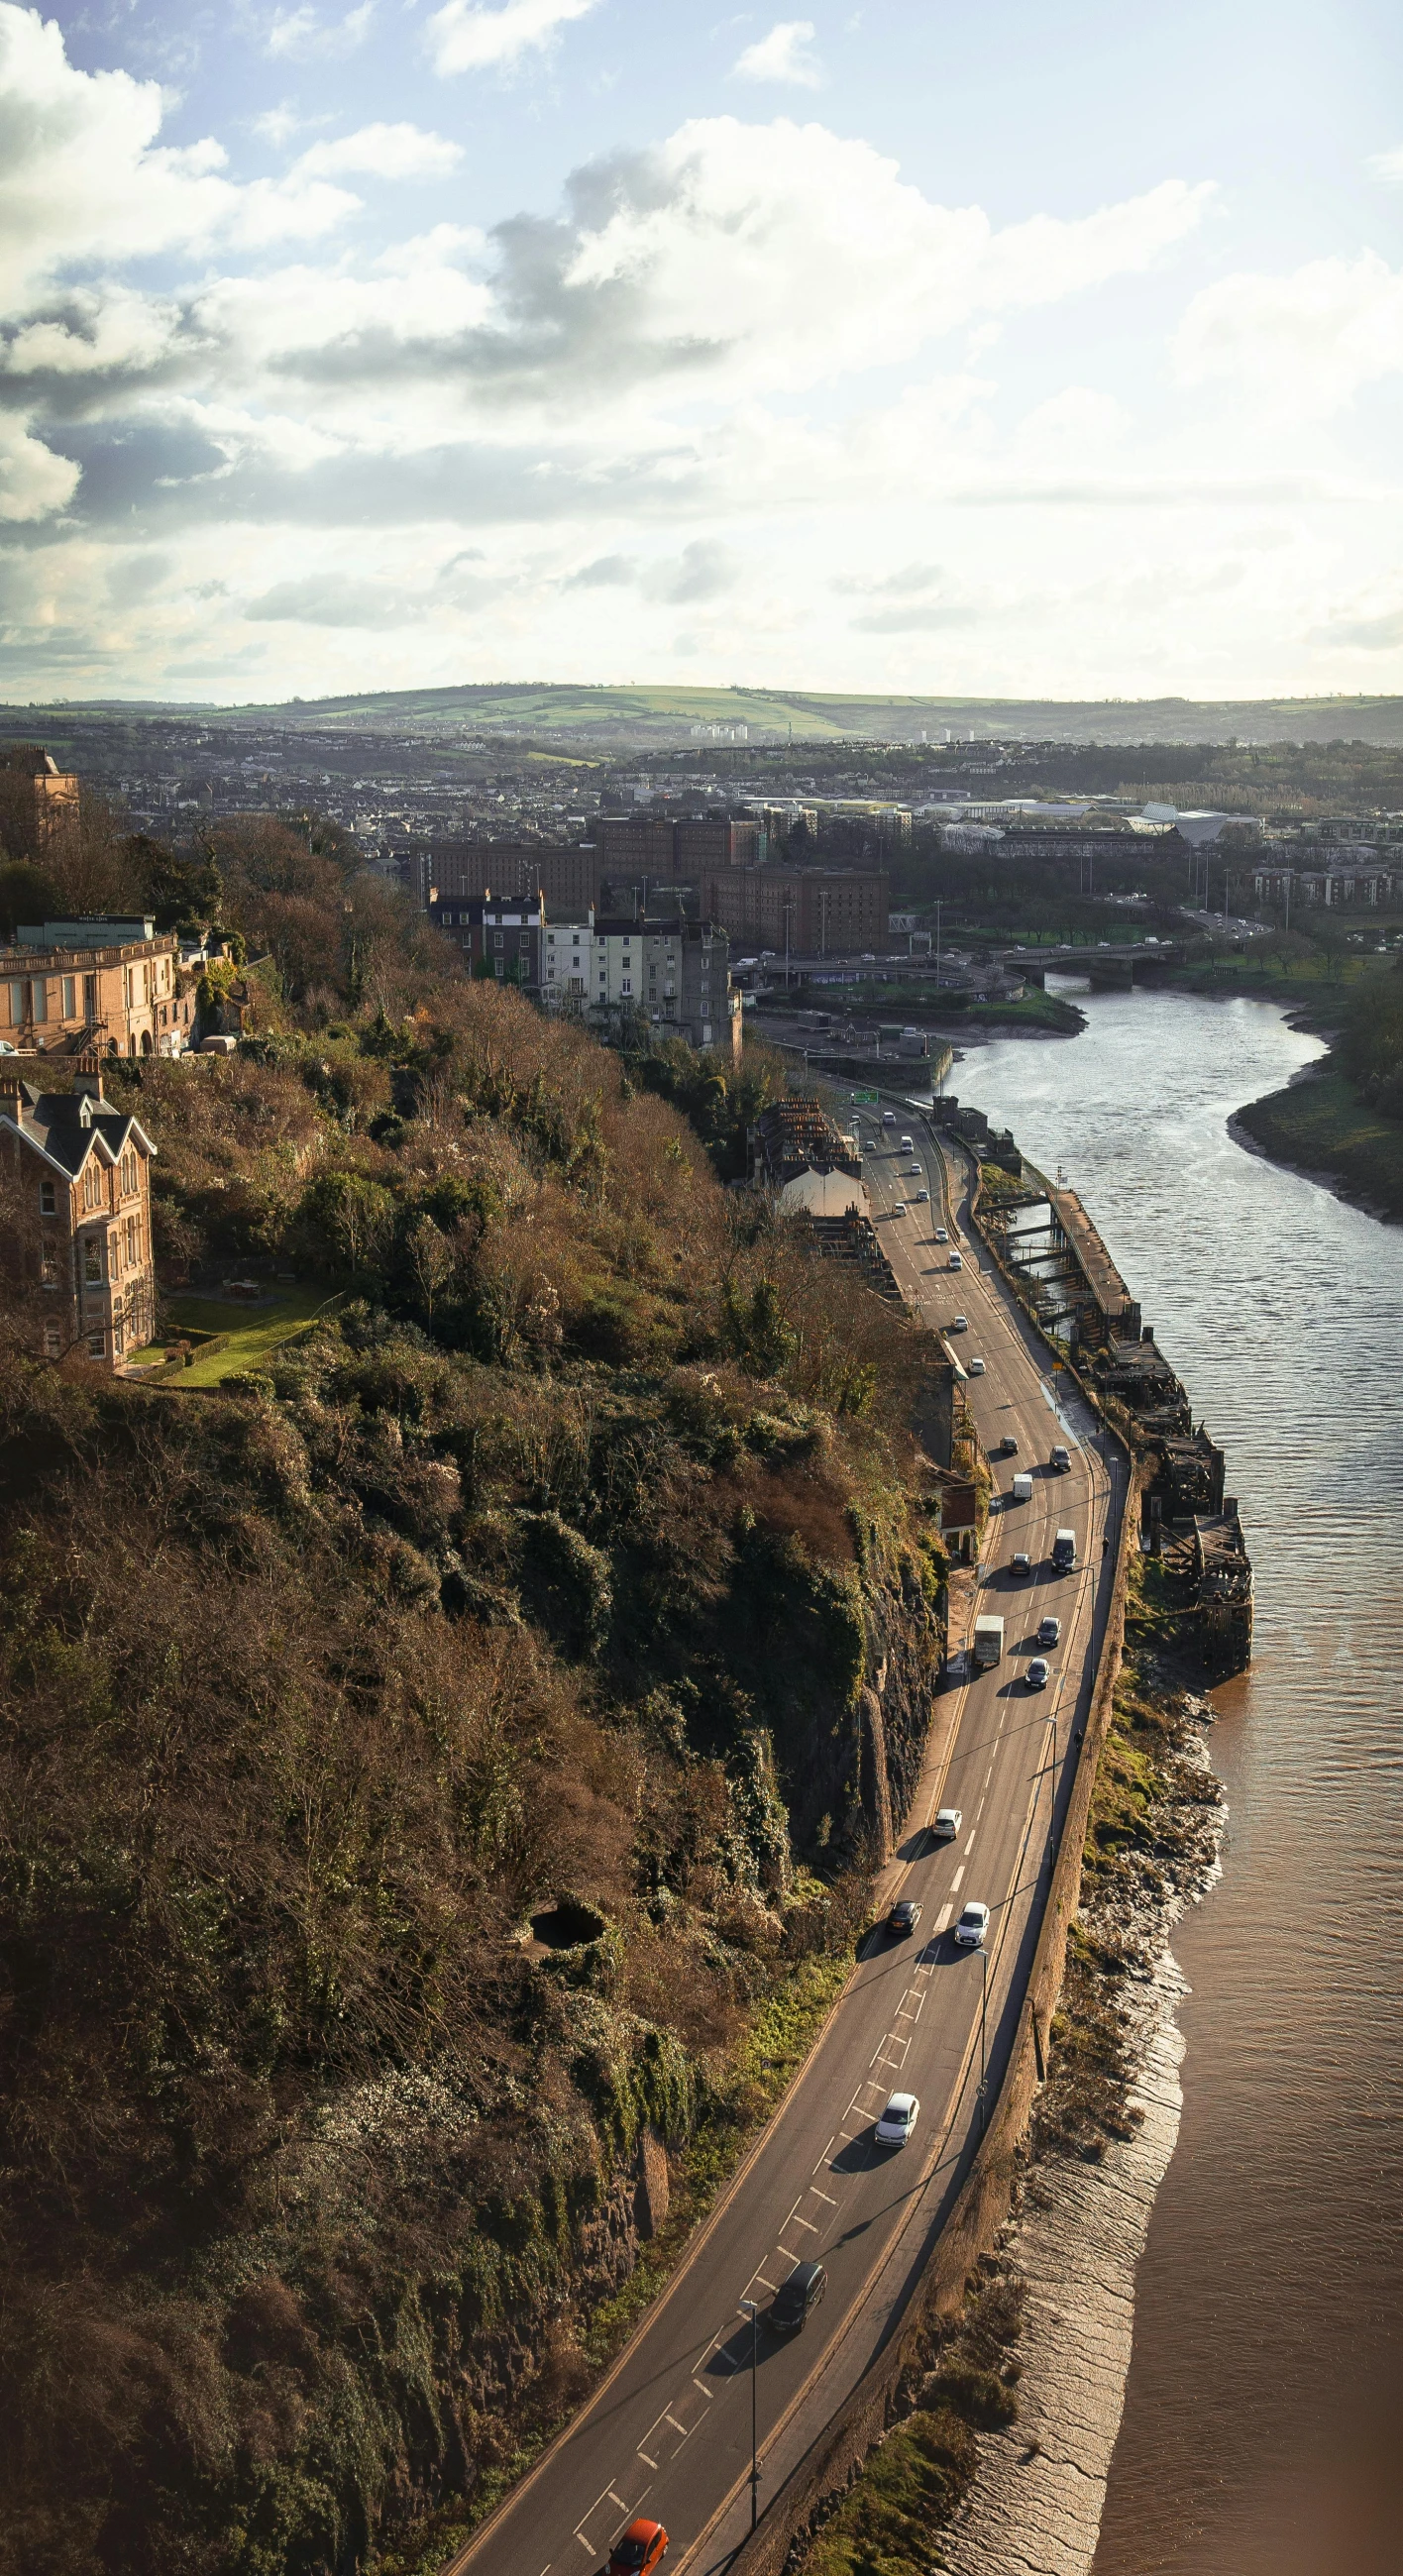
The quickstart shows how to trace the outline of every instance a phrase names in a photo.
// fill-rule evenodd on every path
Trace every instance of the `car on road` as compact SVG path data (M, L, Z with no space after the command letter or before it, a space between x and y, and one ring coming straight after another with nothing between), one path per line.
M930 1198L929 1190L923 1187L916 1192L915 1196L917 1204L929 1204Z
M920 1918L921 1910L919 1903L912 1900L899 1900L890 1907L886 1927L888 1932L896 1936L905 1936L913 1932Z
M955 1251L949 1255L948 1267L951 1271L958 1272L962 1271L963 1264L962 1259L962 1253Z
M952 1333L961 1334L968 1330L968 1320L963 1314L956 1314L948 1328Z
M606 2576L653 2576L653 2571L660 2566L668 2548L668 2535L660 2522L638 2516L625 2530L614 2544L608 2562Z
M987 1932L990 1916L989 1906L977 1901L971 1901L965 1907L954 1928L954 1939L957 1946L965 1948L976 1948L981 1945Z
M919 1162L914 1162L909 1166L906 1177L915 1178L921 1177L922 1167Z
M1058 1444L1052 1448L1049 1464L1053 1472L1070 1472L1070 1454L1067 1446Z
M1050 1667L1045 1657L1039 1656L1032 1659L1026 1668L1025 1679L1026 1686L1031 1690L1040 1690L1046 1687L1050 1677Z
M877 2144L897 2148L905 2147L914 2131L920 2108L918 2097L904 2093L893 2093L876 2123L874 2133Z
M1019 1444L1015 1436L1011 1434L1005 1434L1000 1445L1000 1454L1005 1457L1018 1455Z
M952 1841L957 1839L962 1825L962 1810L949 1806L938 1811L934 1821L933 1832L937 1841Z
M1030 1551L1015 1551L1011 1561L1011 1569L1015 1576L1029 1576L1032 1570L1032 1561Z
M972 1357L967 1364L968 1372L971 1376L982 1376L985 1372L985 1360L981 1357Z
M1038 1644L1043 1647L1054 1647L1060 1642L1061 1632L1061 1622L1058 1616L1050 1614L1041 1619L1037 1633Z
M933 1240L938 1244L947 1244L949 1240L948 1229L942 1226L936 1229Z
M774 2331L781 2335L801 2331L809 2315L822 2302L828 2283L825 2267L817 2259L798 2264L777 2291L768 2313L768 2321Z
M905 1202L899 1200L893 1204L892 1213L894 1217L905 1217L907 1210Z

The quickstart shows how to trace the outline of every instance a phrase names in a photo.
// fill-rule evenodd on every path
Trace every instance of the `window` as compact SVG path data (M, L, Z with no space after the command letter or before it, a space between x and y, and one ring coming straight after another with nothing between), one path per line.
M493 935L493 944L496 949L502 949L504 946L504 933L500 930L496 930Z
M105 1334L98 1332L87 1337L87 1352L90 1357L97 1360L104 1359L106 1352Z
M45 1238L41 1244L40 1265L41 1284L47 1289L56 1289L60 1284L57 1246L52 1238Z
M84 1238L83 1248L84 1256L84 1280L87 1285L102 1285L105 1276L103 1240L99 1235L90 1234Z
M55 1324L45 1324L44 1333L44 1347L46 1356L52 1358L60 1357L62 1349L62 1338L60 1328Z
M10 1026L19 1026L23 1024L25 987L24 982L16 980L10 983L8 988L9 996Z
M62 980L62 1016L66 1019L76 1016L77 1003L76 996L77 991L76 978L66 975Z
M632 988L631 978L625 975L621 982L621 989L623 994L631 994Z
M56 1184L52 1180L42 1179L39 1185L40 1207L41 1215L54 1216L57 1212Z
M494 960L496 977L504 979L505 973L505 963L504 958L498 957Z

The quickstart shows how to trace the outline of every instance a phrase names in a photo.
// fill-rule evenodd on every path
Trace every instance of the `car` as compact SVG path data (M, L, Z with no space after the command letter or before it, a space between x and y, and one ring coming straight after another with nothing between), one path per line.
M965 1907L954 1927L954 1939L957 1946L967 1948L978 1948L985 1938L990 1918L989 1906L977 1901L970 1901Z
M1041 1619L1037 1633L1039 1645L1043 1647L1055 1646L1060 1642L1061 1632L1061 1622L1059 1616L1048 1614Z
M1018 1454L1018 1442L1015 1436L1011 1434L1005 1434L1000 1445L1000 1454L1004 1456L1014 1456Z
M816 2259L797 2264L777 2291L768 2312L768 2323L779 2335L801 2331L809 2315L823 2299L828 2283L825 2266Z
M878 2144L898 2148L906 2146L914 2131L920 2108L918 2096L902 2093L895 2093L890 2096L884 2109L875 2124L874 2136Z
M937 1841L952 1841L957 1839L962 1825L962 1811L956 1807L943 1808L937 1812L932 1830Z
M962 1334L968 1330L968 1319L963 1315L957 1314L953 1319L948 1328L951 1333Z
M644 2517L636 2517L614 2543L608 2562L606 2576L653 2576L653 2571L659 2567L668 2549L668 2536L661 2523Z
M1049 1463L1053 1471L1060 1473L1070 1471L1070 1453L1065 1445L1055 1445L1052 1450Z
M962 1254L958 1251L954 1251L949 1254L948 1269L953 1272L961 1272L963 1267Z
M935 1229L934 1240L937 1244L947 1244L949 1240L948 1229L942 1226Z
M1028 1664L1025 1675L1026 1686L1031 1690L1040 1690L1046 1687L1050 1677L1050 1667L1045 1657L1039 1656L1033 1658Z
M930 1194L927 1188L922 1187L915 1193L917 1204L929 1204Z
M920 1904L913 1900L898 1900L890 1909L887 1919L887 1931L894 1935L900 1936L912 1933L922 1914Z
M1016 1551L1011 1559L1011 1570L1017 1576L1026 1576L1031 1574L1032 1568L1031 1554L1027 1551Z
M914 1162L909 1166L906 1177L919 1178L922 1172L922 1167L919 1162Z
M905 1217L907 1210L905 1202L899 1200L893 1205L892 1213L894 1217Z
M972 1357L967 1364L968 1372L971 1376L982 1376L985 1372L985 1360L981 1357Z
M895 1113L886 1109L882 1114L882 1124L884 1128L895 1127Z

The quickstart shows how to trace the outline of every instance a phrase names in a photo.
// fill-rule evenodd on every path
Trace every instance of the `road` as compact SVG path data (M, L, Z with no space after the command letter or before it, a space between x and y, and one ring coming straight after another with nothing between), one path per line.
M952 1198L963 1182L914 1112L865 1161L879 1231L903 1291L933 1327L963 1311L970 1327L953 1347L987 1363L966 1388L979 1436L991 1456L1006 1433L1018 1440L1017 1460L995 1462L995 1488L1008 1488L1015 1466L1034 1470L1034 1500L990 1515L976 1606L1005 1616L1004 1663L957 1681L939 1703L941 1759L930 1759L882 1898L915 1898L922 1917L909 1939L873 1933L800 2076L620 2360L564 2433L446 2571L508 2570L511 2576L595 2576L616 2533L639 2511L663 2520L671 2537L669 2576L709 2576L726 2565L749 2528L752 2403L758 2424L763 2498L775 2491L882 2345L972 2157L1016 2027L1047 1886L1053 1797L1065 1799L1088 1706L1111 1581L1102 1540L1118 1526L1124 1477L1098 1453L1092 1420L1078 1405L1055 1411L1043 1352ZM828 2270L828 2293L803 2332L787 2340L750 2323L740 2302L764 2305L797 2262L818 2257ZM872 2125L891 2089L915 2092L922 2107L912 2143L897 2153L875 2147ZM1050 1688L1033 1694L1022 1681L1040 1617L1051 1610L1064 1625ZM948 1926L973 1897L993 1909L985 1950L957 1953ZM1054 1528L1077 1530L1078 1567L1059 1577L1049 1563ZM934 1846L926 1829L940 1805L963 1810L959 1841ZM953 1275L932 1231L943 1220L968 1266ZM891 1214L898 1196L925 1186L932 1203ZM1072 1449L1070 1473L1047 1469L1054 1441ZM1018 1549L1035 1560L1031 1579L1009 1570ZM894 1150L901 1133L913 1136L915 1153Z

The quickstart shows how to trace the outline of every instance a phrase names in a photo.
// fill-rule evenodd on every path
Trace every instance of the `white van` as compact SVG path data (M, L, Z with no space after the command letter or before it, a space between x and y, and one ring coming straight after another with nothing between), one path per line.
M948 1265L949 1270L958 1272L962 1270L962 1254L956 1250L949 1254Z
M1013 1479L1011 1490L1011 1499L1014 1504L1028 1503L1032 1500L1033 1490L1033 1479L1029 1472L1019 1472Z
M895 1113L890 1110L884 1110L882 1114L882 1123L884 1127L893 1127L895 1123Z
M910 1153L914 1151L913 1138L909 1135L903 1134L899 1141L899 1150L905 1153Z

